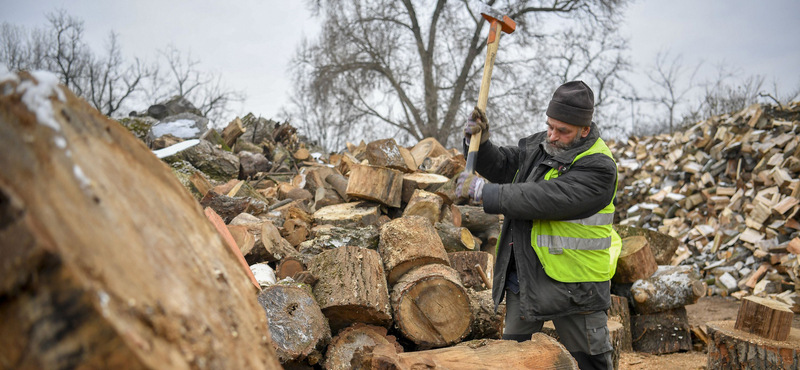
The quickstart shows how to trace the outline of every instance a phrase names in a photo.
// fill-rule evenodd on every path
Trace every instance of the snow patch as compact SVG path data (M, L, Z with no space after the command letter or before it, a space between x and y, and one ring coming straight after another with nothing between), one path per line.
M90 181L82 170L81 167L76 164L73 167L73 171L75 176L79 182L81 188L85 188L89 186L90 185Z
M192 139L194 140L189 140L178 143L163 149L155 150L152 152L159 158L163 158L168 157L186 149L190 148L198 144L199 144L200 140L196 139Z
M55 137L54 138L54 142L59 149L65 149L67 144L65 137L57 136Z
M56 131L60 131L60 125L55 118L50 98L54 93L60 101L66 101L66 97L58 85L59 81L56 75L46 71L35 71L30 74L38 81L38 83L28 80L22 81L17 87L17 92L22 95L21 99L29 111L33 112L40 123Z
M200 129L194 126L198 125L195 121L187 119L181 119L169 122L157 124L152 127L152 132L155 137L160 137L167 134L170 134L176 137L183 138L188 138L195 137L200 130Z

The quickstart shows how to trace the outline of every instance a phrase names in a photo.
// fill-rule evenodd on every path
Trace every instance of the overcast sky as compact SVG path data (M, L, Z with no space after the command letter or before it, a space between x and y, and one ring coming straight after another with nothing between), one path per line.
M32 28L46 26L45 14L64 7L70 15L85 20L86 39L96 53L100 53L107 35L112 30L118 32L125 56L155 60L158 51L171 44L201 61L200 68L221 73L227 85L247 93L247 100L237 113L253 112L264 117L277 117L281 106L286 105L292 88L287 66L302 36L314 37L318 32L318 21L311 18L303 0L235 0L229 1L189 0L145 0L123 1L97 0L0 0L0 20ZM778 80L780 89L788 91L800 85L800 11L800 1L788 0L755 1L751 0L639 0L627 9L623 31L630 39L630 55L638 71L651 63L658 51L670 51L672 55L681 54L686 65L706 61L700 73L706 76L713 74L715 65L723 61L740 69L742 77L753 75L764 75L768 84ZM640 94L647 91L646 79L641 76L631 76Z

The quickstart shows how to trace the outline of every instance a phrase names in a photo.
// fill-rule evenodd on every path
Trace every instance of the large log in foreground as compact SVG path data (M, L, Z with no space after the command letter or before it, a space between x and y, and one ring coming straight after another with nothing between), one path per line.
M391 295L392 307L395 325L402 335L413 342L420 348L433 348L451 345L460 341L470 332L473 319L469 296L461 283L457 272L450 267L438 264L432 264L419 267L407 273L393 286Z
M664 311L696 303L699 298L705 296L707 289L706 283L699 280L699 276L695 273L692 266L659 266L656 272L648 278L635 281L630 289L636 313L652 313Z
M786 306L779 302L755 296L750 296L742 299L742 303L739 309L735 325L735 329L746 331L768 339L782 341L787 339L790 332L793 316L793 312Z
M374 351L365 356L354 369L365 370L369 369L374 370L384 369L405 370L425 369L430 370L480 370L484 369L527 370L578 370L577 363L565 348L553 338L541 333L537 333L532 336L531 340L522 342L498 340L477 340L461 343L452 347L438 349L397 354L388 346L376 347Z
M734 369L797 369L800 365L800 332L793 330L785 341L779 341L763 338L753 334L734 329L734 320L707 323L709 343L707 368L711 370Z
M255 298L255 291L247 275L192 196L163 163L122 126L100 114L82 99L56 85L57 78L45 72L3 76L0 86L0 178L0 297L0 367L22 369L164 369L214 368L219 369L281 369L269 336L269 324Z

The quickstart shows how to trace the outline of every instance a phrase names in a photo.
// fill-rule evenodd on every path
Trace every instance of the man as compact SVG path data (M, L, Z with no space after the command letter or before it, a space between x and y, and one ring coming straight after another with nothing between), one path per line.
M540 331L545 320L552 320L562 343L578 362L580 369L611 369L611 346L608 332L606 311L610 306L610 279L614 272L621 245L619 237L612 228L617 177L616 165L593 120L594 94L582 80L564 83L555 92L547 110L547 130L522 139L517 146L498 147L488 141L489 127L485 115L476 108L464 131L466 144L473 133L483 132L475 170L492 183L473 175L461 174L455 191L483 204L486 213L505 214L505 219L496 250L493 297L496 306L506 297L507 310L503 339L520 341L529 340L532 334Z

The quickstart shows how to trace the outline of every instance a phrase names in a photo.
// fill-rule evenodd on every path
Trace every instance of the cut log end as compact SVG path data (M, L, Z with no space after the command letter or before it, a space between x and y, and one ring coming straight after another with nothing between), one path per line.
M709 343L708 350L708 370L727 369L794 369L800 362L800 334L797 330L791 331L787 339L783 341L772 340L735 329L735 322L731 320L707 323Z

